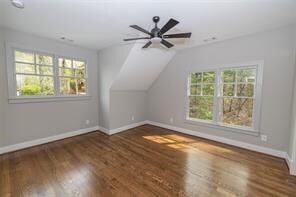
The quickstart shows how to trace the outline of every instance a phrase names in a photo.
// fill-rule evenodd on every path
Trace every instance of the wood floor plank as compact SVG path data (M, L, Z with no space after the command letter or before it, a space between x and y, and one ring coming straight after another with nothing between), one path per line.
M188 196L296 196L296 177L290 176L286 165L283 159L208 140L179 133L150 125L145 125L112 136L108 136L99 132L95 132L50 143L11 153L0 155L0 197L12 196L102 196Z

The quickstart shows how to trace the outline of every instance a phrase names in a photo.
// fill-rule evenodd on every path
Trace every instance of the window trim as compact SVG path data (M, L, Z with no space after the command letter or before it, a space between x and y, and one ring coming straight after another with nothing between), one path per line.
M192 124L200 126L205 126L218 129L222 129L226 131L238 132L245 134L258 136L260 132L261 114L261 106L263 78L263 70L264 60L258 60L256 61L245 62L229 64L225 64L218 66L209 66L205 69L190 69L186 75L186 80L185 111L185 123ZM249 128L241 126L231 125L219 123L219 109L218 111L219 104L218 104L220 96L218 92L218 87L220 87L220 75L223 70L227 69L250 68L250 67L254 68L255 67L257 68L256 79L256 85L254 93L253 114L253 127ZM189 101L188 97L190 93L190 88L189 90L190 82L190 77L191 73L198 72L208 72L211 71L215 71L216 73L215 85L213 113L213 120L204 120L194 119L189 117Z
M8 103L25 103L44 102L67 101L86 100L91 98L89 85L88 64L86 59L80 58L76 58L47 51L38 49L38 48L29 47L14 43L5 42L6 56L6 71L7 75L8 95ZM44 55L52 56L53 60L53 68L54 88L54 95L42 96L17 96L16 89L16 70L14 56L14 51L16 50L27 52ZM86 90L86 95L61 95L58 93L59 89L57 81L59 77L58 75L58 58L65 58L73 60L81 61L85 62L85 70Z

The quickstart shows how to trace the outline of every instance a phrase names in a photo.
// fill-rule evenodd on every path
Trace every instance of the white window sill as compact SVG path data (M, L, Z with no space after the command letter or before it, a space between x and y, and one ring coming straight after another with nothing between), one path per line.
M84 95L86 96L61 96L43 97L23 97L9 98L8 101L11 104L31 103L51 102L69 101L75 101L88 100L92 97L88 95Z
M186 123L197 125L200 126L204 126L217 129L221 129L225 131L228 131L240 133L255 136L259 136L260 133L259 130L255 130L251 128L250 129L248 128L232 126L225 125L221 124L217 124L212 122L199 120L195 119L187 118L185 120Z

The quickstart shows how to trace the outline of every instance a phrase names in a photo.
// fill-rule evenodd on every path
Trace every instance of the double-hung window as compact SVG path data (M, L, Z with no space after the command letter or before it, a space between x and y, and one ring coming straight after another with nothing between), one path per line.
M62 58L55 54L50 54L28 50L18 49L11 47L11 54L8 50L8 67L9 97L10 101L16 102L19 98L21 101L33 99L33 100L40 99L46 100L47 99L62 99L62 100L71 98L72 99L83 96L88 96L88 90L87 67L85 60L79 60L75 58Z
M198 122L208 123L209 125L213 125L233 128L252 131L258 131L259 127L260 105L260 101L262 78L262 62L247 64L235 67L226 67L199 72L191 72L188 79L187 110L187 120Z
M39 53L28 52L17 50L15 50L14 53L15 76L16 82L16 96L20 97L23 96L43 96L54 95L54 75L53 56Z

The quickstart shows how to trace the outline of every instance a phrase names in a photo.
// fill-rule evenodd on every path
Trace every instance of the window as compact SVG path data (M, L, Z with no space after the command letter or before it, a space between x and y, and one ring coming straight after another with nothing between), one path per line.
M204 72L194 72L190 73L188 81L188 104L187 119L191 121L208 123L214 125L235 128L239 129L257 131L259 126L258 118L260 114L260 103L262 72L262 67L261 63L256 63L258 64L245 65L237 67L214 69Z
M191 74L190 83L189 104L189 117L192 118L203 120L213 120L213 108L214 104L215 82L215 77L216 73L212 71L210 72L203 72L193 73Z
M53 61L53 57L48 55L26 52L15 50L14 53L15 76L16 82L16 96L23 96L54 95L54 82Z
M49 54L26 50L12 48L11 53L8 54L8 62L12 61L14 65L8 66L7 72L8 70L9 93L10 100L19 99L35 99L41 98L46 99L70 97L86 96L88 95L87 80L87 68L86 61L69 58L56 58L56 55Z
M221 105L221 112L219 112L220 116L220 122L226 124L241 126L252 128L253 126L253 110L254 90L256 75L256 68L240 68L236 69L226 69L221 72L221 92L219 97Z
M59 84L60 88L59 89L59 93L62 95L85 95L86 93L86 79L85 70L86 72L85 62L81 61L74 60L62 58L58 58L59 74Z

